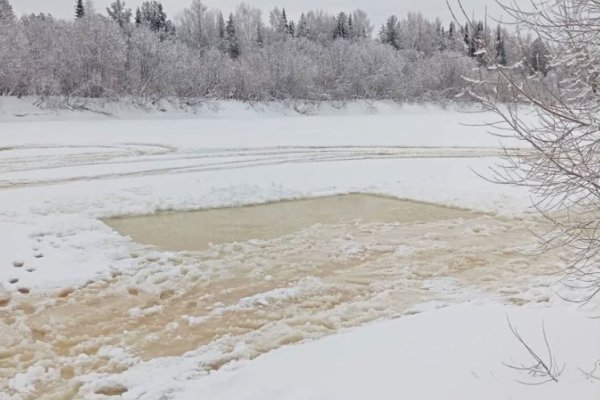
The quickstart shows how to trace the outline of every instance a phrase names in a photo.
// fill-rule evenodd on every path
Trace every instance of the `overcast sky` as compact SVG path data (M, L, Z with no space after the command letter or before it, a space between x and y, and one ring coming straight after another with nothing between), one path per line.
M301 12L317 8L333 12L353 10L359 8L364 10L368 13L373 24L378 27L390 14L402 16L411 11L420 11L425 15L432 18L439 17L445 21L450 21L451 16L444 0L247 0L246 3L262 9L264 16L268 15L268 11L276 6L284 7L291 18L296 19ZM72 18L75 0L10 0L17 14L46 12L60 18ZM498 15L498 10L494 0L461 0L470 14L472 10L477 15L483 16L487 5L490 15ZM192 0L161 0L170 19L174 18L184 8L190 5ZM218 8L227 13L234 10L235 6L242 0L205 0L204 3L211 8ZM105 7L114 0L94 0L97 11L105 14ZM143 0L126 0L127 7L136 8ZM455 0L450 0L452 5Z

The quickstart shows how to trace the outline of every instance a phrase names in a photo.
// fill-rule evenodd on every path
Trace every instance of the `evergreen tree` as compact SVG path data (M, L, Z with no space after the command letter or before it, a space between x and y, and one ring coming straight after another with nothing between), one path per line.
M388 19L381 29L379 35L380 39L382 43L390 44L392 46L398 51L401 47L400 38L400 34L398 18L392 14Z
M281 18L280 32L285 33L289 33L289 27L286 13L285 8L283 8Z
M465 42L468 38L467 46L468 44L468 55L473 58L476 57L477 50L478 30L478 25L472 25L473 31L471 34L468 30L468 24L466 28L467 29L465 38Z
M336 20L336 24L334 28L333 34L333 38L336 39L340 38L344 39L348 38L348 20L347 16L344 12L340 12L337 17Z
M264 43L264 38L263 27L261 23L259 22L257 26L257 42L261 47Z
M449 42L446 31L445 32L445 27L441 26L439 36L438 38L439 48L440 51L444 51L448 49L448 42Z
M166 30L167 28L167 17L162 5L162 3L158 3L155 24L155 30L158 31Z
M276 33L283 35L290 35L294 36L295 32L295 24L287 19L287 15L285 9L280 12L278 8L275 8L271 14L271 24Z
M308 28L308 24L306 16L304 13L302 13L297 26L296 32L296 36L299 37L307 38L309 35Z
M118 23L121 28L123 28L129 24L131 20L132 13L131 9L126 8L125 2L120 0L115 0L107 9L108 14L114 21Z
M507 57L504 40L504 36L502 30L500 26L497 27L496 48L496 61L499 65L506 66L507 64Z
M83 0L77 0L75 9L75 13L76 19L80 19L84 17L85 15L85 8L83 2Z
M227 51L231 58L234 59L238 58L240 54L239 40L237 36L233 15L234 14L230 14L227 22L226 29L226 33Z
M486 33L485 30L485 25L483 21L479 21L477 25L476 33L475 37L476 35L477 40L483 42L485 38Z
M448 33L448 39L452 42L455 38L456 27L454 22L451 22L449 26Z
M477 25L473 25L473 31L471 34L471 39L469 42L469 56L474 58L477 57L477 53L478 43L480 35L479 30L479 24Z
M160 33L163 40L168 34L174 33L174 27L170 20L167 19L167 15L165 12L161 3L157 1L145 1L141 7L140 17L141 23L149 27L153 32Z
M486 24L481 20L476 27L476 31L474 37L474 55L478 62L480 66L487 66L494 55L488 50L491 49L491 45L492 39L489 31Z
M288 24L288 32L291 37L293 37L295 36L296 26L294 21L290 21Z
M545 77L547 75L549 68L549 53L547 48L541 38L538 37L532 44L531 46L530 63L531 67L534 71L542 73Z
M9 2L8 0L0 0L0 24L2 23L6 23L13 22L15 19L15 15L12 6Z
M469 27L469 23L466 23L464 29L464 40L465 44L469 47L470 50L471 42Z
M217 25L219 40L224 41L226 37L226 30L224 18L222 13L220 11L217 18Z
M135 20L135 24L136 26L140 26L142 23L142 16L140 8L138 7L136 11Z
M476 45L476 40L473 36L470 43L468 53L470 57L476 57L477 48Z
M485 42L485 31L484 24L481 20L474 28L474 32L471 36L471 40L469 52L469 56L476 58L480 65L487 65L487 56L485 50L486 49Z
M348 38L353 39L357 38L356 37L356 31L354 26L353 17L351 13L350 12L348 19Z

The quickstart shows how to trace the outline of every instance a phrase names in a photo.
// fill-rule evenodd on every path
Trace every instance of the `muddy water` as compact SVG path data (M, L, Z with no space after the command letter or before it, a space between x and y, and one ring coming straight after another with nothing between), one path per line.
M185 245L205 251L161 252L132 244L132 254L141 268L78 288L52 293L17 294L0 312L0 385L13 398L36 399L101 399L105 393L132 393L136 387L123 388L118 375L99 386L97 374L125 374L158 357L186 354L195 360L194 376L218 368L233 360L252 358L284 345L324 336L380 318L389 318L415 312L415 306L429 300L445 303L490 297L517 304L548 301L550 277L560 263L557 254L531 255L536 245L528 230L538 227L535 220L509 220L441 207L363 195L354 195L262 206L140 218L148 224L158 218L165 226L145 225L155 235L142 240L142 232L130 232L138 241L170 249L170 235L181 235L174 245L182 246L186 233L193 236ZM22 397L17 384L20 374L41 369L46 372L30 382L30 392ZM235 244L224 233L230 224L238 224L239 230L255 229L253 234L238 233ZM264 235L260 240L242 241L259 233ZM329 223L311 224L318 215ZM198 232L206 238L199 246ZM203 232L219 233L209 238ZM208 242L222 243L206 248ZM262 218L250 216L256 211Z
M472 212L429 204L406 201L380 196L356 194L292 201L288 201L243 207L215 209L190 212L168 213L141 217L109 219L105 222L124 235L132 237L136 242L156 246L164 250L180 251L185 250L206 250L211 243L216 244L235 242L243 242L253 239L272 239L286 235L315 224L333 224L357 220L363 223L377 223L390 222L409 223L433 221L457 218L470 218L476 215Z

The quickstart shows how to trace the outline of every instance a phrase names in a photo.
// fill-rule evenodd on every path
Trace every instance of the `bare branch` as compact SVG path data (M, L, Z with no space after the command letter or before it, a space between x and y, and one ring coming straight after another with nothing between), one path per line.
M564 371L565 365L559 367L553 356L544 325L542 322L542 329L544 341L546 347L547 355L544 359L528 345L518 331L512 324L509 318L507 317L508 324L512 333L525 349L529 355L533 360L531 364L525 364L515 365L517 364L502 363L507 367L526 374L530 377L531 381L517 381L520 383L528 385L540 385L551 382L558 383L559 378Z

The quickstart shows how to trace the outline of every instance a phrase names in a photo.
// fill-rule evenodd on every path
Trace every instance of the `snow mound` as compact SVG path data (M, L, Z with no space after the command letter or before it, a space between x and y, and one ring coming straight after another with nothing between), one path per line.
M280 399L291 400L309 399L313 400L414 399L439 399L444 398L470 400L493 399L596 399L600 391L599 383L590 381L580 370L593 369L600 351L600 344L596 339L600 321L588 319L583 315L565 308L541 310L530 307L519 308L496 305L461 305L376 324L307 344L279 349L252 362L234 364L195 382L184 382L176 399L247 400ZM543 377L536 378L507 367L504 363L515 365L535 364L509 330L507 315L529 343L543 358L547 358L541 325L544 320L554 358L565 369L558 382L544 385L527 385L544 381Z

